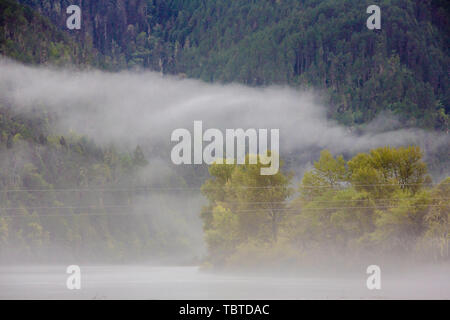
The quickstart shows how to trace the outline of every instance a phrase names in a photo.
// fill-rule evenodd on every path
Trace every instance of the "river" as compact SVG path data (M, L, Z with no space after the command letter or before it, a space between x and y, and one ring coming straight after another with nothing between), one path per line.
M200 271L198 267L171 267L136 265L81 266L81 290L69 290L66 286L66 266L4 266L0 267L0 299L416 299L425 298L450 299L450 272L441 269L437 272L429 269L396 275L382 275L382 290L368 290L366 286L367 276L364 269L359 275L341 277L323 277L299 276L293 277L271 276L251 276L207 273Z

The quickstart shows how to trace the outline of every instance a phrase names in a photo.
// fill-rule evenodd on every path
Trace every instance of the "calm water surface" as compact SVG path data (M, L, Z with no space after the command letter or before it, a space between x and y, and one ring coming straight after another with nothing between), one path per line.
M66 285L66 266L0 266L0 299L383 299L414 299L427 298L450 299L450 270L427 270L395 275L382 275L382 289L370 291L366 287L367 276L364 271L357 275L342 277L300 277L224 275L201 272L198 267L159 267L142 265L138 266L81 266L81 290L67 290Z

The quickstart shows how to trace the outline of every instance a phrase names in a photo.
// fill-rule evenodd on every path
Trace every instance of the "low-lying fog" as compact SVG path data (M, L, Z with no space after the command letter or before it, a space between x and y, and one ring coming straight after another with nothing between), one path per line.
M81 266L81 290L68 290L66 286L66 266L42 266L0 267L0 299L450 299L450 285L448 268L436 267L400 272L388 269L381 271L381 290L369 290L366 286L367 275L364 270L338 277L326 275L287 277L280 276L213 274L199 271L197 267L154 267L143 265L131 266Z
M19 112L31 112L36 108L58 113L58 129L63 133L71 130L88 136L101 145L115 144L122 148L133 148L138 144L142 146L150 164L145 174L156 181L173 174L173 166L170 159L170 133L177 128L192 130L194 120L202 120L204 128L233 129L263 128L280 130L280 154L298 159L290 165L300 180L303 171L311 166L310 162L321 149L327 148L333 153L353 153L388 144L392 146L419 144L429 153L449 143L448 136L417 129L400 129L395 119L380 116L362 132L357 133L326 118L326 109L315 92L296 90L284 87L250 88L239 85L206 84L199 81L164 77L152 72L127 72L113 73L26 66L0 58L0 103L12 104ZM21 298L68 298L102 299L107 298L185 299L275 299L334 298L450 298L450 273L440 268L407 271L382 270L382 290L369 291L366 287L367 274L363 268L360 273L339 277L298 276L294 278L277 276L213 274L199 271L198 267L173 267L144 265L96 266L82 265L82 290L70 290L66 288L66 266L0 266L0 299ZM170 232L174 233L189 230L197 233L198 252L204 253L201 231L201 222L196 212L192 211L192 225L170 225ZM185 207L181 197L168 195L171 206ZM204 198L197 191L198 205L192 210L200 210ZM162 221L160 229L168 225Z
M349 153L367 150L388 144L392 146L419 144L428 152L448 143L448 136L413 128L402 129L396 119L382 115L366 126L365 131L357 133L327 118L326 109L318 95L311 90L304 91L283 87L253 88L237 85L206 84L196 80L180 79L168 76L163 77L153 72L130 72L110 73L98 71L79 71L26 66L0 58L0 101L10 103L20 110L42 109L59 113L59 128L64 131L72 129L81 134L85 134L100 144L113 143L123 145L140 143L145 146L147 155L152 158L152 148L162 148L165 152L157 153L165 162L170 162L171 134L176 128L185 128L192 131L194 120L202 120L204 128L233 129L263 128L280 130L281 155L296 154L301 159L302 152L327 149L334 153Z

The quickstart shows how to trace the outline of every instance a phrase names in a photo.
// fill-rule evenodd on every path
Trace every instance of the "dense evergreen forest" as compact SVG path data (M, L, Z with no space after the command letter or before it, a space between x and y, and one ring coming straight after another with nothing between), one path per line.
M328 116L347 126L362 128L382 112L398 117L403 127L420 127L448 135L450 105L448 72L450 67L448 5L445 1L393 0L375 1L382 9L382 30L367 30L366 7L374 1L328 0L274 0L260 1L232 0L126 0L98 1L38 0L0 0L0 54L27 64L66 67L97 68L112 72L127 69L144 69L211 82L227 83L236 82L251 86L285 85L317 89L326 97ZM213 165L209 168L210 177L201 188L209 203L201 212L208 251L208 262L213 266L288 264L315 263L331 259L347 262L370 253L448 262L450 237L449 180L431 181L419 147L392 148L386 147L355 155L347 159L335 157L325 150L297 188L292 182L294 173L283 171L271 177L258 176L260 164L243 166ZM174 253L192 255L200 234L193 235L192 213L199 214L201 205L194 194L184 192L194 185L199 188L196 168L182 177L172 171L166 181L148 181L144 172L151 165L139 144L120 149L116 146L99 146L88 137L58 132L55 127L59 115L41 109L20 113L9 101L0 100L0 258L38 260L55 252L61 257L122 261ZM65 7L78 3L82 9L82 30L67 30ZM183 210L162 193L154 195L150 188L186 188L180 195L185 203ZM448 162L448 148L429 161L429 166Z
M448 21L449 7L445 1L393 0L378 1L326 0L233 1L223 0L117 0L113 1L76 1L83 9L83 29L70 31L83 47L92 46L105 56L101 58L103 66L114 69L142 67L170 74L177 74L213 82L238 82L254 86L276 84L320 88L328 94L331 116L348 125L360 125L371 120L383 110L397 115L405 125L448 130L449 96L449 28ZM64 30L66 17L64 10L72 1L23 0L22 3L32 6ZM382 29L374 31L366 29L366 7L371 4L378 4L382 11Z
M95 59L92 48L87 42L80 43L67 34L58 29L49 19L44 17L33 10L29 7L20 5L17 1L9 0L2 0L0 3L0 53L7 56L23 62L39 64L68 65L72 64L81 65L95 65Z

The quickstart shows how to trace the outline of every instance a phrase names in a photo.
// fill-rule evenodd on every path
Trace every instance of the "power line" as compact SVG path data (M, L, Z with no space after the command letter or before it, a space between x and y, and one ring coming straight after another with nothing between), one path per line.
M416 204L418 205L410 206L355 206L333 207L306 207L294 209L288 208L276 208L272 210L279 211L285 211L289 212L292 211L299 212L305 210L323 210L321 209L327 210L350 209L375 209L398 208L405 208L428 207L447 207L444 205L436 205L420 204ZM259 210L252 209L250 210L235 210L237 211L229 210L232 212L257 212L266 211L270 209L264 208L263 208Z
M282 212L285 214L297 214L303 211L314 210L328 210L351 209L380 209L403 208L432 207L448 207L445 205L425 205L403 206L365 206L335 207L310 207L298 209L281 208L272 210ZM117 213L74 213L70 215L52 214L40 214L35 217L62 217L91 216L122 216L126 217L139 216L152 216L147 213L142 213L138 214L134 213L129 214ZM251 214L258 213L264 213L264 211L268 211L270 209L262 209L258 210L254 209L244 210L232 210L228 209L233 213ZM16 214L14 215L0 215L0 217L12 218L21 217L31 217L31 214ZM214 213L214 211L203 211L203 213Z
M384 198L378 199L374 198L376 199L347 199L325 200L316 200L308 201L308 203L324 203L345 202L356 202L371 201L371 200L375 202L382 201L400 201L405 199L393 198ZM269 201L241 202L237 201L233 202L227 201L216 201L217 203L236 204L289 204L287 205L291 204L285 201ZM450 200L450 198L427 198L427 200Z
M161 190L201 190L201 187L166 187L144 186L135 186L137 187L123 188L66 188L68 189L60 188L54 189L50 188L44 189L35 189L29 188L0 190L0 192L8 193L11 192L72 192L95 191L118 191ZM299 186L299 188L308 189L332 189L358 187L388 186L431 186L450 185L450 183L398 183L396 184L358 184L354 185L350 184L346 185L306 186ZM290 188L296 188L293 186L277 186L236 186L237 188L246 189L261 189ZM207 189L223 189L227 186L211 186Z
M21 207L9 207L11 208L5 207L0 207L0 210L15 210L28 209L32 210L37 209L91 209L96 208L100 209L107 208L132 208L132 206L128 205L111 205L103 206L94 205L90 206L51 206L33 207L29 207L25 206Z
M92 205L88 206L37 206L7 207L0 207L0 210L18 210L25 209L29 210L38 209L89 209L94 208L94 209L117 208L134 208L140 206L122 205ZM355 202L375 200L375 202L379 201L383 201L388 202L388 201L399 202L405 199L392 199L387 198L383 199L354 199L320 200L314 200L307 203L324 203L347 202ZM271 201L237 202L233 202L223 201L223 203L228 204L284 204L289 205L290 203L283 201ZM430 198L426 199L431 201L438 200L450 200L450 198ZM216 202L221 203L221 200Z

